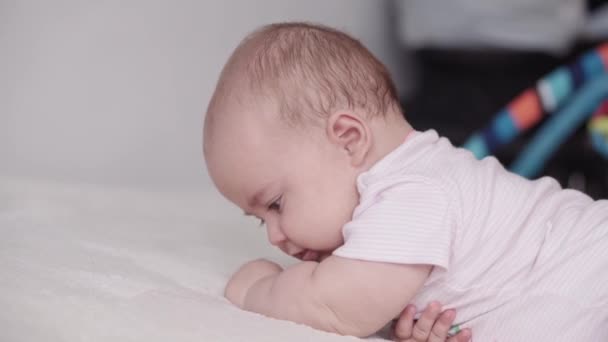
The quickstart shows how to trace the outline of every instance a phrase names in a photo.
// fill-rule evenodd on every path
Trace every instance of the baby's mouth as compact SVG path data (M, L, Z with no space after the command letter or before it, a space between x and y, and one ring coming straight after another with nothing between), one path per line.
M319 257L319 253L311 250L304 250L300 252L293 255L295 257L300 260L305 261L317 261Z
M305 261L315 261L320 262L324 260L327 257L331 255L331 253L321 252L309 250L304 250L300 252L293 255L295 257L300 260Z

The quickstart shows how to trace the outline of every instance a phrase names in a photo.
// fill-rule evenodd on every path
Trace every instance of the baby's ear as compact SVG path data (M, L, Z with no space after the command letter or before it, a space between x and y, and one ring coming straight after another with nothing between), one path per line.
M365 159L371 147L371 132L367 122L355 114L341 111L333 114L328 118L327 125L327 134L330 141L342 148L349 157L353 166L359 166L365 162Z

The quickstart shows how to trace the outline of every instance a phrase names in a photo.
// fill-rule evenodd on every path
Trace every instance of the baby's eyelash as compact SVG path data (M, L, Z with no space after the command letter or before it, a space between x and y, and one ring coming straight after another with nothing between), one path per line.
M282 197L280 197L274 201L270 204L268 205L268 209L271 210L276 211L280 211L281 207L280 202Z
M267 205L267 209L273 211L280 212L281 208L280 201L281 201L281 197L278 198L278 199ZM259 227L261 227L265 226L265 220L259 217L258 216L259 223Z

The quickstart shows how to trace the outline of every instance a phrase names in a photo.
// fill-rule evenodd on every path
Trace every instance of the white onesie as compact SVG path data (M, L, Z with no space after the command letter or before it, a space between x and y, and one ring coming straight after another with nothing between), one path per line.
M351 220L343 229L345 244L334 251L334 255L362 260L409 264L429 264L435 266L428 279L412 302L421 310L433 299L457 311L457 323L461 328L470 327L475 341L608 341L608 200L594 201L582 192L561 189L555 180L548 178L531 181L505 170L495 158L489 157L479 161L467 150L453 147L447 139L438 137L435 131L414 133L400 146L359 177L357 184L361 198Z

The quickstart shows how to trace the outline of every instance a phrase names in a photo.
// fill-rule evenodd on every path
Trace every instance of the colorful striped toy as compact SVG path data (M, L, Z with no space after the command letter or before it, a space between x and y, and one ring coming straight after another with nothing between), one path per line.
M589 122L587 127L591 141L592 146L594 147L597 152L605 158L608 159L608 101L604 101L596 111Z
M539 174L548 160L567 139L574 134L579 127L581 127L597 107L601 104L604 99L608 98L608 74L600 74L599 76L587 82L576 92L571 97L564 105L561 109L547 118L546 122L542 125L531 140L523 149L510 167L512 171L526 177L532 178Z
M553 122L547 129L540 130L526 149L527 153L516 161L511 169L516 172L527 177L535 177L540 171L544 163L563 141L569 137L593 112L608 95L608 42L580 57L572 64L558 68L537 82L535 86L524 91L497 114L488 126L472 135L463 146L472 151L476 157L480 159L495 152L512 141L527 130L546 119ZM591 126L597 137L597 127L604 127L605 123L597 123L605 120L601 118ZM568 124L577 126L571 127L564 127ZM531 162L530 166L525 164Z

